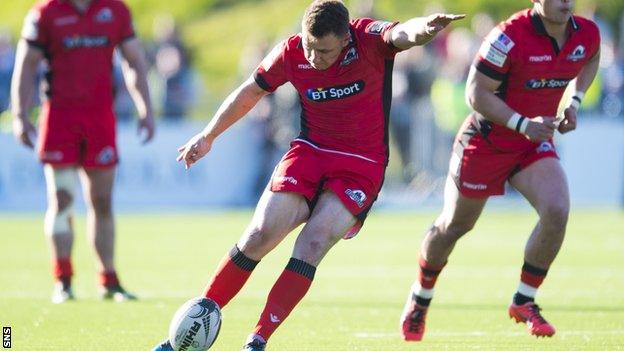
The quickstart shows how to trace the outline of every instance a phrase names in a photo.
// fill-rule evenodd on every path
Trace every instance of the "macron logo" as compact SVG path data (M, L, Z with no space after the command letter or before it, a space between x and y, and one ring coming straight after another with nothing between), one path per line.
M281 177L276 177L276 181L281 182L285 182L290 183L297 186L298 182L294 177L290 176L279 176Z
M548 62L552 61L552 56L550 55L543 55L539 56L530 56L529 59L530 62Z
M275 315L271 313L270 314L270 319L272 323L279 323L280 321L280 319Z
M485 190L487 189L487 185L483 184L479 184L469 183L464 181L462 185L466 188L474 190Z

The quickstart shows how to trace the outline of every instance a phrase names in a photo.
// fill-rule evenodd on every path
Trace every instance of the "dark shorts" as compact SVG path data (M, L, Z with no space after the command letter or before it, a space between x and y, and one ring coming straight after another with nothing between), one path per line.
M67 109L52 107L46 103L42 108L40 123L40 138L38 154L41 162L58 166L81 166L87 168L107 168L116 165L118 161L116 142L116 121L112 109L99 110L75 109Z
M317 147L304 141L296 141L292 143L290 150L283 157L273 173L270 183L270 190L276 192L291 192L300 194L305 197L311 209L315 206L319 196L325 190L331 190L357 219L358 223L346 235L350 237L354 236L360 228L378 195L384 180L385 165L377 163L354 154L344 153Z
M492 141L484 137L468 119L461 128L455 141L449 168L449 172L456 184L461 194L467 197L478 198L504 194L505 182L518 172L540 159L552 157L559 158L552 140L540 143L524 142L520 143L510 148L507 144L505 149L498 148Z

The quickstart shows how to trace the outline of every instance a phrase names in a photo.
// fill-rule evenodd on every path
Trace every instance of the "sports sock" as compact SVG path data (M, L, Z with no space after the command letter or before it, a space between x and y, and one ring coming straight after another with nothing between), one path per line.
M118 277L115 270L111 271L106 271L100 272L99 277L100 275L100 285L107 288L116 287L120 285Z
M73 275L73 270L71 260L68 256L67 258L58 258L53 261L53 274L54 278L61 282L64 288L68 288L71 284L71 278Z
M529 302L533 302L537 292L537 290L542 283L546 276L548 271L531 265L525 261L522 269L520 282L516 293L513 298L513 303L517 305L521 305Z
M428 307L433 297L435 284L440 273L446 264L435 266L427 263L421 255L419 258L419 275L417 280L412 287L412 292L417 304L424 307Z
M204 291L204 296L215 301L221 309L237 294L247 281L259 261L253 260L246 256L239 249L236 245L225 256Z
M264 340L268 340L273 333L291 312L308 291L314 278L316 267L296 258L291 258L287 266L274 285L268 296L266 304L255 329L253 333L261 336Z

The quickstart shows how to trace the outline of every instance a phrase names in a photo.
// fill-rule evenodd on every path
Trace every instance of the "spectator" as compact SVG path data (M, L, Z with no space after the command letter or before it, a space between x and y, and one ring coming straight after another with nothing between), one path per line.
M12 40L10 34L1 29L0 30L0 114L4 111L8 109L10 98L10 87L12 74L15 58L15 53L12 44Z

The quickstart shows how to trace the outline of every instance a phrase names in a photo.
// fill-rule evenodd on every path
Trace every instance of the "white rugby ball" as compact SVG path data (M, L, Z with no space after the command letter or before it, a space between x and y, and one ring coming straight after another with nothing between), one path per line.
M209 349L217 338L221 324L221 315L219 307L215 302L204 297L198 297L188 301L179 308L175 314L169 327L169 340L172 346L175 351L204 351Z

